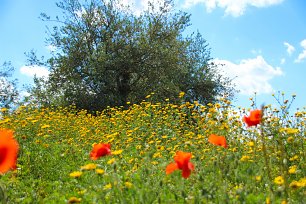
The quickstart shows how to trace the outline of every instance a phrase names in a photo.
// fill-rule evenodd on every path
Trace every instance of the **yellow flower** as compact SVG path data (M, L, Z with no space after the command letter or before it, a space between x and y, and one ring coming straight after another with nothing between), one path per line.
M9 110L8 109L4 107L0 109L1 112L5 112Z
M306 185L306 177L302 178L298 181L300 186L303 187L305 187Z
M75 171L69 174L69 176L73 178L77 178L81 176L82 174L83 173L79 171Z
M131 188L132 187L132 183L128 182L125 182L125 186L128 188Z
M298 160L299 157L296 155L292 157L288 160L293 161Z
M156 165L159 163L156 161L152 161L151 164Z
M241 157L240 161L248 161L250 158L250 156L247 156L245 155Z
M301 187L299 182L294 180L295 181L292 181L289 185L290 188L296 189L300 187Z
M295 128L282 128L281 127L280 132L284 132L288 134L294 134L299 132L299 130Z
M290 183L289 186L290 187L294 189L296 189L300 187L305 187L306 185L306 177L303 178L302 177L299 181L295 181L295 180Z
M122 150L115 150L117 151L113 151L112 154L113 155L118 155L122 153L124 151Z
M257 181L261 181L262 177L260 176L255 176L255 180Z
M41 129L49 128L51 126L49 125L43 125L42 124Z
M77 192L79 195L84 195L86 193L86 189L82 190L81 190Z
M291 166L290 165L288 172L290 174L295 174L296 172L297 166L295 165Z
M81 198L74 197L70 197L72 198L69 198L68 202L69 204L72 203L80 203L81 202Z
M185 94L185 92L180 92L179 94L179 98L183 98Z
M103 190L108 190L112 188L112 184L110 183L106 185L103 187Z
M110 159L107 163L108 164L113 164L115 162L115 158Z
M284 178L281 176L279 176L274 179L274 183L278 185L283 185L284 183Z
M102 169L97 169L95 170L97 174L101 175L102 173L103 175L105 171Z
M82 170L91 170L96 169L97 165L93 163L90 163L86 165L81 167Z
M152 157L155 158L162 158L161 152L158 152L154 153Z
M290 143L295 139L291 136L287 138L287 142Z
M249 148L250 147L253 147L254 145L254 141L253 143L252 141L248 143Z

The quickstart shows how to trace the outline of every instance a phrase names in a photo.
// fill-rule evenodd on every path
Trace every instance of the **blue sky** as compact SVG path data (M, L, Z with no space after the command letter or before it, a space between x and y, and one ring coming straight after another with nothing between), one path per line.
M182 0L175 0L176 9L185 11L191 14L191 25L186 32L199 31L207 41L211 49L211 54L216 63L225 64L221 69L224 75L234 79L236 86L240 91L236 96L234 104L238 106L248 107L250 103L248 99L253 96L255 91L257 92L257 104L278 104L273 98L272 93L284 92L290 100L292 93L297 95L293 108L306 106L306 12L306 1L300 0ZM44 1L40 0L0 0L0 63L10 60L16 69L14 75L19 81L19 85L32 83L33 75L46 76L49 72L43 67L26 67L26 57L24 52L28 52L32 49L36 51L39 56L43 55L47 56L51 49L45 42L47 24L39 19L40 12L45 12L52 16L61 15L61 10L56 7L55 0ZM122 0L122 3L131 5L137 13L145 8L147 0Z

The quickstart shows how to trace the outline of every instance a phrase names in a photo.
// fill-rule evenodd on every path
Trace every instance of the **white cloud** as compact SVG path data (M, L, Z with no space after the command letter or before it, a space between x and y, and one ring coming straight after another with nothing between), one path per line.
M154 7L154 11L158 11L159 7L164 5L165 0L121 0L120 3L119 8L129 7L129 8L135 15L139 15L143 12L148 10L148 5L150 1ZM121 7L122 6L124 7Z
M300 44L303 49L301 53L299 54L297 59L295 61L296 63L300 63L301 62L305 59L306 59L306 39L302 40Z
M286 61L285 57L284 59L283 57L280 62L280 64L284 64Z
M295 49L292 45L287 42L284 42L284 46L288 47L287 48L287 52L290 56L295 50Z
M20 72L25 75L32 77L34 77L35 74L38 77L48 77L49 73L48 69L45 67L35 65L33 66L23 66L20 68Z
M52 45L48 45L47 47L46 45L46 49L50 52L52 52L56 51L56 46Z
M251 95L255 92L259 94L266 93L273 93L273 88L269 81L275 77L283 75L283 73L280 67L274 67L266 62L264 58L260 55L255 58L241 60L239 64L234 63L226 60L220 60L218 59L214 60L214 63L219 64L224 64L224 66L221 66L224 72L225 76L230 77L228 78L233 78L233 81L237 87L241 94L247 95Z
M205 4L207 11L210 12L216 8L217 7L221 7L219 8L225 9L225 15L231 15L235 17L237 17L243 15L247 7L249 6L258 7L256 8L267 7L273 5L279 4L284 1L282 0L185 0L183 7L188 8L200 3L201 3Z

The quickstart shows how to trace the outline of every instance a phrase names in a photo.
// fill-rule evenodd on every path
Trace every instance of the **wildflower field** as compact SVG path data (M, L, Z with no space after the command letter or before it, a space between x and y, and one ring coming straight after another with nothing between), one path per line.
M167 99L158 104L151 104L149 95L146 100L140 104L131 104L127 110L121 107L109 108L92 115L85 111L77 111L73 108L36 108L29 106L21 106L11 114L2 109L3 116L0 120L0 201L10 203L301 203L305 202L306 192L305 150L306 146L305 133L306 109L299 110L291 116L287 111L290 102L281 99L280 109L267 105L257 108L254 103L250 108L234 108L227 99L222 99L220 103L203 105L185 102L176 105L168 103ZM15 144L16 148L10 152L9 144ZM13 135L8 141L4 142L6 135ZM10 143L13 139L17 143ZM12 165L5 169L8 164Z

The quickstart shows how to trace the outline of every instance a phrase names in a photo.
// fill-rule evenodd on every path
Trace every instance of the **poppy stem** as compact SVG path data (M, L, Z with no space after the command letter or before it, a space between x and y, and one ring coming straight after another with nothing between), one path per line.
M6 190L4 185L1 181L0 184L0 203L6 203L7 201ZM0 177L1 179L1 174Z
M273 189L271 183L272 183L272 179L270 166L269 164L267 151L266 147L266 143L264 134L263 121L261 126L260 124L260 133L262 144L262 149L265 162L265 167L266 165L269 181L269 187L272 194L273 196ZM262 114L264 109L262 106Z

